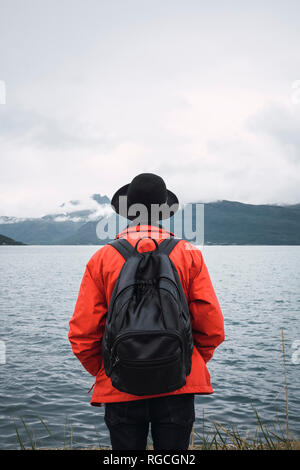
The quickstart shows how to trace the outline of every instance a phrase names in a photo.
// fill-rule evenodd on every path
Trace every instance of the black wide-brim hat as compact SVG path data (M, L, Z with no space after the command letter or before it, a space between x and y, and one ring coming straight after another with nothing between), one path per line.
M150 173L143 173L138 175L129 183L120 188L112 197L111 204L116 213L130 220L135 220L138 216L138 214L132 215L129 214L130 208L134 209L132 206L136 204L143 204L147 209L149 215L148 220L151 221L151 209L153 209L153 205L159 205L160 208L158 220L166 219L173 216L177 211L179 207L179 202L177 197L174 193L167 189L164 181L160 176ZM119 197L126 197L127 204L123 204Z

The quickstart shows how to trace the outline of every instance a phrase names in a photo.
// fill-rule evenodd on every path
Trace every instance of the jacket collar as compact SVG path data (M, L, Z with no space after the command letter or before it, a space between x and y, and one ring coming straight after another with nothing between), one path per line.
M126 229L119 233L116 238L143 238L141 237L148 238L152 238L159 239L168 238L175 235L173 233L166 230L161 225L157 226L153 225L141 225L133 226L129 225Z

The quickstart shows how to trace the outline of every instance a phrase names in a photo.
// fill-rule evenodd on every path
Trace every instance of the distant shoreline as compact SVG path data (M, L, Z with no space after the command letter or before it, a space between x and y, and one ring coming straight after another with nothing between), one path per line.
M0 246L25 246L26 244L22 242L17 241L11 238L0 234Z

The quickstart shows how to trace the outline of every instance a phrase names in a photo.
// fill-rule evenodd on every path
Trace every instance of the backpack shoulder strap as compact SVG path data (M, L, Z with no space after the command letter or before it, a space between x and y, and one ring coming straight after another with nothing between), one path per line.
M174 237L170 237L162 241L159 245L159 251L169 256L170 254L177 244L177 243L182 240Z
M110 245L116 249L123 257L125 260L126 262L128 258L134 254L135 250L133 246L126 240L121 238L118 239L116 239L111 242L108 243L108 245Z

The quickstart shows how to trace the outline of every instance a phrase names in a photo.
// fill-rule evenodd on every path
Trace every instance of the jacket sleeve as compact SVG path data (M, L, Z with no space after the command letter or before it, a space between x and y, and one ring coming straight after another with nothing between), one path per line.
M212 358L215 348L223 342L225 338L224 329L224 322L223 317L218 300L215 293L209 274L200 250L194 251L194 272L190 281L189 292L189 304L194 343L206 363Z
M69 324L70 328L68 337L70 341L73 352L88 372L92 375L96 376L101 366L102 355L101 354L101 342L103 334L105 322L105 317L107 310L104 289L100 273L95 277L96 271L94 261L92 257L86 268L81 284L74 312Z

